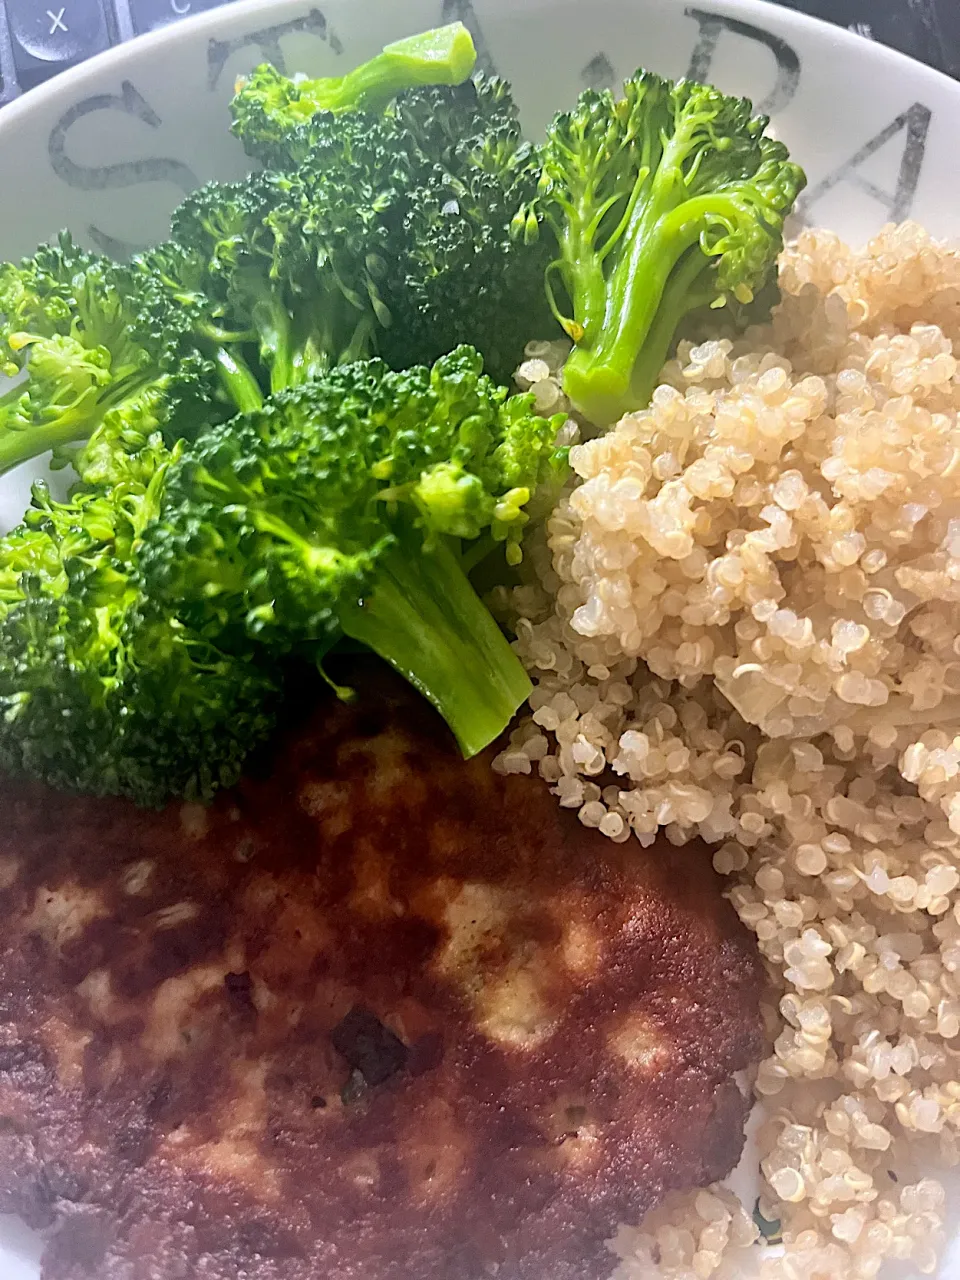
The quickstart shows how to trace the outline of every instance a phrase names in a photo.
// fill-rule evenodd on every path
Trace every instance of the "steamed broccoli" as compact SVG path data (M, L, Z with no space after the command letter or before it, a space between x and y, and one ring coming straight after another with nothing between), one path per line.
M395 137L394 151L406 155L401 224L388 257L391 267L380 288L394 320L382 337L381 350L388 363L399 368L430 361L457 344L466 343L481 350L487 370L499 381L509 381L531 336L550 337L556 329L543 289L543 277L554 251L548 241L515 240L511 229L516 210L534 198L540 173L537 151L522 138L517 108L507 85L501 79L481 77L452 89L427 89L400 95L380 127Z
M353 344L353 355L379 354L396 369L431 361L461 342L482 351L490 374L502 381L510 377L531 334L547 337L556 329L541 283L553 252L548 242L516 242L510 233L515 211L535 198L540 171L536 150L522 139L517 109L507 85L499 79L479 77L458 84L420 87L401 92L375 112L358 109L335 115L311 98L303 119L277 111L266 134L251 114L252 80L234 102L235 127L251 153L283 170L273 181L294 183L315 217L310 229L336 256L345 296L366 308L368 345ZM286 96L296 95L299 86L265 70L257 73L256 84L286 85ZM317 260L329 269L329 256Z
M206 797L237 778L245 753L271 729L290 657L317 663L343 641L364 643L400 670L444 715L467 756L499 735L530 690L529 679L470 581L501 582L516 563L529 513L550 506L566 473L556 419L537 416L531 396L510 396L481 370L508 378L530 334L548 335L551 311L575 343L564 377L572 401L598 425L645 403L680 325L720 306L734 323L754 309L773 283L784 218L805 180L745 101L638 72L622 100L592 91L553 124L543 148L524 143L509 88L497 79L468 79L475 51L458 25L397 45L341 80L294 83L262 68L239 91L234 125L249 150L276 167L236 183L208 183L177 209L169 240L122 267L77 249L67 237L19 266L0 267L0 334L16 384L0 397L0 471L50 448L79 473L71 500L58 504L40 484L22 526L0 541L0 763L72 789L123 794L153 805L174 794Z
M117 458L112 465L114 484L110 491L86 490L67 503L54 502L42 484L35 485L33 506L22 525L0 541L0 766L10 771L29 774L61 788L95 794L122 794L144 805L159 805L175 794L207 799L217 788L236 782L244 757L272 728L279 692L279 675L250 651L227 654L141 594L132 574L134 552L144 525L154 518L167 468L176 457L156 435L122 463Z
M211 183L190 195L174 213L171 239L136 259L133 270L143 274L142 309L156 311L158 327L178 326L183 351L198 347L215 363L239 410L259 408L265 393L293 386L338 362L369 355L377 329L390 319L378 295L376 278L384 269L382 254L385 236L374 207L381 189L371 190L344 164L329 171L256 175L231 184ZM176 311L174 320L167 319L172 298Z
M208 421L259 406L264 392L295 384L338 360L359 358L376 350L375 331L390 320L377 291L397 138L367 137L364 127L345 132L331 125L334 112L380 108L409 85L457 82L470 74L476 55L467 29L457 24L391 45L370 62L341 78L293 83L267 67L254 74L236 101L252 146L258 121L279 138L323 106L317 130L311 130L311 161L300 175L274 175L233 184L211 184L189 197L175 214L171 240L123 267L76 247L67 234L23 263L0 265L0 374L21 378L0 394L0 473L52 449L56 466L72 460L76 450L112 412L115 432L125 430L117 415L152 416L171 442L191 433L198 410Z
M269 64L260 65L249 77L239 79L233 104L233 129L250 156L278 170L303 161L311 143L310 123L318 113L340 114L345 111L380 112L401 91L421 85L456 85L469 78L476 61L476 52L469 31L459 22L395 42L372 59L343 76L315 79L289 79Z
M203 799L237 780L246 755L274 726L290 655L318 663L344 636L362 641L392 663L444 713L467 755L497 736L531 688L519 661L467 579L474 561L516 563L528 503L555 492L565 473L563 454L552 445L560 421L537 417L528 396L510 397L481 373L478 353L462 348L427 369L392 374L378 360L347 365L266 400L260 409L169 447L158 433L129 442L97 433L79 457L101 480L81 483L69 502L55 502L40 483L23 524L0 541L0 766L73 791L126 796L151 806L178 795Z
M539 197L515 216L514 235L529 238L540 230L560 248L546 275L553 313L576 345L564 370L564 388L577 408L595 425L605 426L626 412L646 405L683 318L701 308L748 302L774 277L784 221L806 181L782 144L765 135L766 117L753 117L750 101L726 96L714 88L686 81L672 83L642 70L626 83L624 98L588 89L573 111L555 117L543 149Z
M0 473L52 449L55 465L71 461L76 448L106 424L114 435L131 434L141 440L159 427L172 439L191 433L199 417L215 416L219 409L210 364L195 350L175 350L168 344L166 328L144 323L139 313L138 290L128 270L77 247L65 233L55 245L41 247L33 258L0 266L0 348L0 372L17 380L0 397Z
M479 354L463 347L428 368L391 373L378 360L350 365L273 398L260 411L201 435L170 469L159 516L144 532L138 565L143 596L166 603L192 632L231 652L254 640L276 655L307 651L321 658L342 635L361 641L395 666L441 711L468 756L498 736L530 691L530 680L468 579L460 559L464 543L502 549L509 564L517 562L526 506L537 487L557 482L564 464L553 443L561 420L537 417L530 396L510 397L482 374Z

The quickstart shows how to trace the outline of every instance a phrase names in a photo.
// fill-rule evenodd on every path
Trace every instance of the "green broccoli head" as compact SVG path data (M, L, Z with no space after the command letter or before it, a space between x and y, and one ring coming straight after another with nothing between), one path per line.
M34 504L23 525L0 540L0 765L65 789L101 795L124 794L145 805L160 805L174 794L207 799L218 787L235 782L250 746L268 735L279 693L277 673L249 654L228 655L139 594L130 570L143 526L155 518L165 470L173 457L156 435L129 462L124 477L118 464L113 466L114 486L109 492L85 491L66 504L54 502L41 484L35 487Z
M517 109L507 84L496 78L478 77L455 84L429 84L403 90L380 110L308 111L292 133L280 130L293 160L272 159L284 171L272 174L276 207L268 226L284 263L306 243L313 254L295 267L298 282L315 279L321 266L329 291L310 309L324 330L313 344L344 361L378 354L396 369L433 361L457 344L467 342L481 350L489 370L499 381L509 379L531 334L546 337L557 331L541 282L554 250L547 241L515 242L511 230L517 210L534 199L540 174L538 154L522 138ZM289 378L270 381L272 391L296 382ZM276 82L276 73L263 72L261 78Z
M41 247L33 258L0 267L0 372L17 380L0 397L0 473L52 449L55 465L74 460L78 448L110 418L113 430L123 430L122 421L139 421L148 406L155 423L174 439L191 432L210 398L211 366L197 355L177 358L165 342L164 330L142 323L136 287L128 269L80 249L63 233L55 245Z
M696 310L748 304L774 277L785 220L805 182L803 171L790 161L785 146L766 135L767 118L753 116L750 101L726 96L714 88L686 81L672 83L642 70L626 83L621 100L609 92L585 91L574 111L557 116L547 134L537 200L524 208L514 224L515 234L531 235L538 226L550 237L556 254L547 271L548 294L556 316L576 345L565 369L565 388L577 408L600 426L646 404L682 320Z
M444 713L466 753L477 751L500 732L530 689L526 675L458 564L462 540L490 539L516 561L531 495L565 467L553 444L560 422L535 415L530 397L511 397L482 373L479 353L462 347L428 368L392 373L378 360L349 365L271 399L258 413L208 432L187 448L168 476L161 515L144 533L140 570L143 595L166 601L191 630L232 651L254 640L278 654L306 648L321 656L344 634L367 644L400 669Z
M174 213L171 240L142 255L134 265L142 274L141 308L166 332L177 332L181 351L200 349L218 371L226 395L241 412L259 408L264 394L295 386L335 364L368 356L375 349L379 330L390 323L390 315L379 295L377 279L386 269L387 228L383 216L392 198L382 179L384 156L373 139L349 126L320 139L308 163L295 173L263 173L230 184L210 183L190 195Z
M470 34L462 23L456 23L389 44L377 56L343 76L314 79L290 79L268 64L261 65L249 77L239 80L232 108L234 134L240 138L248 154L270 168L283 169L302 162L314 141L310 125L319 114L338 115L349 111L382 112L400 91L422 85L456 85L467 79L475 66L476 52Z
M278 674L264 664L230 655L190 633L168 616L130 615L119 599L114 607L104 601L93 571L71 574L69 592L58 598L45 594L38 579L24 581L22 600L0 624L0 704L4 716L0 735L0 764L6 771L29 775L60 789L87 794L126 796L142 806L158 807L175 796L208 801L218 789L236 784L249 751L272 732L280 699ZM91 590L99 602L94 610L88 602Z
M396 130L398 152L409 147L408 175L404 182L404 214L383 292L395 321L382 340L382 353L394 368L429 361L454 345L468 342L481 350L489 373L502 382L510 379L531 336L548 337L557 330L541 284L554 250L546 239L530 244L514 238L511 228L517 210L535 198L540 171L537 152L522 138L516 105L503 80L479 77L455 88L418 90L398 97L383 128Z

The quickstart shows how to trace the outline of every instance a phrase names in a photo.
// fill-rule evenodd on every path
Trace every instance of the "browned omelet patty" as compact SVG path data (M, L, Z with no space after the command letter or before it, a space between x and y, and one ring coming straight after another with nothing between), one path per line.
M495 776L488 755L464 765L435 714L394 678L371 665L351 673L368 696L349 706L326 700L311 720L277 747L271 768L206 809L191 805L144 813L125 803L66 797L21 781L0 783L0 1208L39 1227L58 1225L44 1259L45 1280L592 1280L612 1268L605 1244L620 1220L636 1221L670 1189L723 1177L738 1159L747 1104L731 1077L760 1054L760 966L751 942L725 901L703 845L614 846L561 809L538 779Z

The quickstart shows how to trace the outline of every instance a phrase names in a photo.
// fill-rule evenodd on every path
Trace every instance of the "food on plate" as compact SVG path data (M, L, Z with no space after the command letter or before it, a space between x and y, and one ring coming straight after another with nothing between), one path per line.
M78 459L81 477L93 458L99 482L60 504L40 487L25 524L0 542L6 573L0 604L0 685L7 709L0 732L0 759L7 767L83 793L127 795L144 804L162 804L173 794L203 799L235 781L247 753L271 730L283 680L279 663L293 654L319 663L343 636L361 642L397 667L443 714L466 755L474 754L498 736L531 690L523 667L467 577L472 561L516 561L528 503L549 511L565 474L565 450L555 442L563 420L535 414L531 395L510 396L482 373L479 354L461 347L433 366L392 373L378 360L346 365L273 397L262 408L168 448L158 435L131 443L94 439Z
M114 449L100 455L99 468L114 473L113 484L85 488L68 502L55 502L44 484L35 485L33 503L23 525L0 540L0 693L4 716L0 732L0 764L6 772L43 778L56 787L95 794L126 794L143 804L161 805L171 794L206 795L235 781L249 750L272 731L283 688L285 673L250 649L229 651L144 595L138 584L132 557L147 524L155 517L166 474L176 455L155 435L131 456Z
M606 1242L620 1220L656 1202L667 1189L722 1177L738 1159L747 1102L732 1077L760 1054L759 961L699 846L615 847L559 809L538 779L497 777L489 753L465 764L433 710L404 682L369 658L335 673L362 693L349 705L329 695L239 787L207 807L176 804L157 814L125 802L69 796L17 781L2 782L0 848L0 1212L16 1211L41 1228L58 1222L43 1263L48 1280L126 1280L131 1276L307 1280L315 1277L582 1276L610 1269Z
M355 355L378 354L394 367L430 362L463 342L482 350L489 374L508 381L531 331L549 333L552 321L542 280L553 250L548 241L512 234L516 211L534 198L541 173L539 149L523 139L512 94L504 80L480 75L454 86L429 86L401 93L382 110L312 111L317 96L271 69L261 69L240 87L233 104L234 129L248 154L272 174L270 200L280 201L280 213L270 214L268 229L256 231L271 264L276 245L283 261L292 261L295 292L303 269L300 225L305 219L309 258L320 235L318 265L340 307L355 326L364 316L363 344L340 342ZM287 208L292 206L296 233L288 225Z
M575 308L623 246L647 241L631 220L643 208L679 265L667 289L670 333L694 299L731 310L771 268L783 217L803 179L744 101L637 73L622 105L589 90L573 116L560 116L543 146L522 141L511 91L501 80L469 79L469 36L456 26L382 54L340 82L293 84L265 71L239 85L234 126L250 153L273 167L231 184L211 183L186 198L173 216L171 238L122 267L76 249L68 237L0 275L0 315L16 383L4 397L9 460L22 461L56 445L56 463L72 462L80 482L64 507L39 488L27 520L0 545L0 580L7 583L0 613L0 761L56 785L161 803L171 794L206 797L236 779L245 752L269 729L289 654L320 662L342 636L362 641L395 663L442 712L467 756L505 729L530 684L474 592L511 581L528 518L547 509L573 432L535 396L512 398L479 375L479 363L502 381L519 360L529 325L549 330L550 224L575 199L562 240L583 248L566 280ZM611 276L616 290L655 300L663 292L631 248ZM273 430L300 432L289 456L267 459ZM582 149L562 168L563 138L576 136ZM464 82L401 88L424 78ZM583 342L594 341L594 324L581 324ZM457 354L467 338L478 359ZM386 379L376 353L398 372Z
M575 344L563 370L563 386L573 405L594 426L608 426L630 411L646 406L683 321L697 311L747 307L775 276L784 220L807 181L783 144L766 134L767 118L754 116L751 102L690 81L672 83L642 70L624 84L623 97L591 90L582 94L574 111L558 115L550 126L540 159L542 170L536 203L516 215L515 231L527 238L552 237L557 251L547 270L547 289L556 317Z
M538 687L499 769L541 772L566 807L616 841L707 840L743 922L755 933L774 985L768 1012L773 1042L755 1085L768 1119L761 1136L762 1218L784 1238L785 1259L767 1264L777 1276L867 1277L897 1257L930 1273L948 1216L936 1168L958 1163L960 987L960 733L958 728L960 451L960 252L906 223L854 251L825 231L806 231L784 252L779 271L782 300L768 325L730 340L681 345L648 409L625 418L613 431L570 451L575 480L525 559L540 572L512 601L520 651ZM655 1255L666 1277L739 1275L745 1254L723 1255L718 1205L695 1199L618 1240L623 1279L648 1275ZM560 352L527 363L523 384L537 376L559 383Z
M340 79L295 81L262 67L238 85L232 126L259 172L188 195L166 241L120 266L62 239L0 272L0 330L15 383L0 396L0 471L49 451L77 477L64 501L38 481L24 522L0 541L0 762L5 767L0 946L0 1195L36 1223L64 1220L46 1263L54 1280L121 1277L477 1274L726 1280L759 1263L770 1280L869 1280L891 1258L931 1272L947 1214L936 1165L960 1163L960 729L960 371L960 254L911 225L889 228L862 251L811 229L783 249L783 227L806 178L748 102L639 71L619 95L589 90L537 140L523 140L509 85L476 75L470 36L457 24L394 46ZM747 1103L731 1076L742 1067L761 1102L761 1197L743 1206L717 1182L737 1159ZM760 972L749 929L766 964L766 1058L760 1062ZM271 750L264 741L315 701L321 710ZM741 926L715 895L720 872Z
M128 269L78 247L66 233L53 246L41 246L32 259L0 265L0 374L13 380L0 391L0 474L52 450L55 466L71 463L78 446L95 434L139 443L155 431L166 430L173 440L192 433L199 418L228 415L213 361L196 349L184 350L171 329L142 314L142 296Z
M317 114L386 110L401 91L420 85L458 85L468 80L476 62L476 52L470 32L458 21L392 43L371 59L341 76L310 79L306 77L289 78L270 64L262 64L247 77L238 78L234 103L234 132L242 139L255 138L263 146L269 139L275 150L270 156L259 155L271 165L277 155L288 155L292 139L300 136L304 126Z

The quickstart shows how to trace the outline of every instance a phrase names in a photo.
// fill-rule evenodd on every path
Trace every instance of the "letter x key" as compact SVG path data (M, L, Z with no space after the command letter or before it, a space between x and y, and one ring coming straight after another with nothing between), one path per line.
M87 58L109 46L109 35L101 0L5 0L12 39L14 61L24 87L46 78L55 72Z

